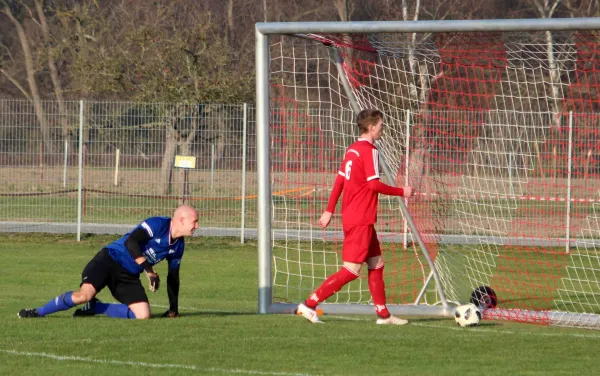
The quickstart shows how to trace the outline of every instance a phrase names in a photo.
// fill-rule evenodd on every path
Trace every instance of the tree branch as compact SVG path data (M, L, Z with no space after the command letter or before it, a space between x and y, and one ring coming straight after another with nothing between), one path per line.
M32 100L31 96L27 92L19 82L7 72L4 69L0 68L0 73L4 74L13 85L19 89L28 100Z
M555 0L555 1L548 13L548 18L551 18L553 14L561 0Z
M545 11L545 6L541 4L538 0L534 0L533 2L536 8L537 8L540 15L541 16L544 18L546 18Z

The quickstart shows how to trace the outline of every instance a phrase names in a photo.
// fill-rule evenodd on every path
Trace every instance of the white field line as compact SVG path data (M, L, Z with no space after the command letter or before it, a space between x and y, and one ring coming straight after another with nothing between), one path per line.
M106 339L101 339L101 340L89 338L69 339L60 340L61 343L72 343L93 344L112 343L116 343L130 341L132 337L116 337L118 338ZM7 343L7 345L29 345L33 344L56 343L56 339L52 340L36 340L24 341L19 341ZM155 338L146 337L148 338L136 338L136 342L151 341L155 341Z
M280 372L257 371L240 369L228 369L209 367L200 367L192 365L176 364L163 364L129 361L123 361L107 359L100 359L76 356L65 356L47 353L29 352L25 352L12 350L0 349L0 353L19 356L46 358L58 361L71 361L89 363L94 363L115 365L165 369L182 369L207 373L229 373L251 375L293 376L312 376L307 374Z

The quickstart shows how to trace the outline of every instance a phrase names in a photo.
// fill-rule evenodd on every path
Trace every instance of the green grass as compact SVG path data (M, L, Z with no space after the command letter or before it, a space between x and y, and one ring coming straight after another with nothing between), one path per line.
M82 217L85 223L114 223L133 224L138 223L140 218L155 215L172 215L172 210L178 206L178 198L158 200L152 197L141 197L99 196L88 194L83 202ZM65 222L77 222L77 196L75 192L61 197L49 196L13 197L0 197L0 217L4 221ZM199 222L201 226L208 227L214 226L216 217L220 227L238 227L241 220L240 216L242 204L240 200L226 199L206 198L193 198L189 203L202 212ZM248 199L246 203L246 223L250 228L256 225L256 199Z
M324 317L326 325L312 325L300 318L287 315L256 315L257 297L256 243L241 245L237 239L219 238L190 238L182 265L180 301L182 317L178 319L153 318L146 321L129 321L98 317L73 319L66 311L42 319L20 320L15 316L20 308L39 306L60 293L78 286L82 268L100 248L115 237L91 235L78 244L71 235L0 235L0 258L2 262L0 277L0 326L3 332L0 347L0 374L7 375L198 375L438 375L466 373L541 375L589 375L597 373L597 355L594 349L600 345L600 332L500 322L484 322L476 329L457 328L452 319L412 318L409 325L402 327L378 327L372 317ZM167 300L165 286L158 293L149 295L155 316L166 310ZM104 290L99 297L104 300L113 301ZM165 277L165 264L158 271Z
M504 200L481 199L476 201L430 201L426 203L415 201L410 208L414 219L428 222L435 217L439 222L434 229L445 234L462 234L465 228L456 224L457 220L472 225L476 234L478 226L486 225L487 218L492 217L499 220L516 221L515 228L526 226L521 230L523 235L532 234L543 237L564 237L563 223L566 213L566 204L548 201L534 201L522 200L515 202ZM134 224L142 217L149 215L170 215L171 210L178 205L180 196L149 195L145 197L128 196L127 192L120 194L87 193L83 196L82 213L84 223L113 223ZM33 196L0 196L0 216L4 221L75 222L77 218L77 192L60 194ZM219 227L236 227L240 225L242 202L237 191L216 192L192 193L190 203L204 214L200 217L201 225L213 227L217 217ZM327 201L326 197L297 197L275 196L273 204L276 221L286 220L306 224L314 224ZM398 231L398 224L402 219L399 209L397 199L386 196L381 199L382 210L378 213L379 231ZM573 202L571 206L572 227L586 227L588 217L595 214L593 204ZM253 194L248 193L245 201L246 227L256 227L257 200ZM571 236L584 236L578 233Z
M592 249L574 249L567 255L562 247L514 246L492 246L488 248L479 244L464 245L444 243L436 257L440 279L452 282L446 285L446 296L450 301L467 303L475 287L473 282L487 279L498 295L503 308L513 308L543 310L557 310L600 314L597 298L600 294L600 288L595 273L600 267L598 253ZM273 295L283 301L298 301L307 296L330 275L337 270L341 262L341 240L326 242L321 241L303 242L292 237L272 241L275 273ZM399 243L387 242L381 245L386 264L385 279L388 302L398 304L412 304L423 288L430 269L420 249L410 247L405 250ZM345 286L332 298L338 303L369 302L370 298L365 267L360 278ZM434 303L439 301L433 282L428 285L422 302Z

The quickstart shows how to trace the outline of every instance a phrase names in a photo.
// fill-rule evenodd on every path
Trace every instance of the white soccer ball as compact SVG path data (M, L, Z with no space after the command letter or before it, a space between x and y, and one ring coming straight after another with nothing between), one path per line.
M469 303L470 304L461 305L455 308L455 320L458 325L462 327L466 327L477 326L481 319L482 314L480 309L476 305Z

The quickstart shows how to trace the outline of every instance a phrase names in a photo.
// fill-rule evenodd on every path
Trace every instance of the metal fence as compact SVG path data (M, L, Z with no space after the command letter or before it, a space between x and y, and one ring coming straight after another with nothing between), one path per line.
M67 102L60 106L54 101L45 101L36 109L32 101L0 99L0 231L19 232L122 233L145 217L170 214L179 203L190 203L200 211L200 234L255 237L257 214L255 107L244 104L177 104L81 101ZM518 216L534 234L540 235L539 217L559 236L565 236L562 222L550 227L548 223L569 217L575 227L588 220L589 213L598 202L597 187L600 172L597 152L600 141L598 118L592 114L565 114L561 127L543 137L536 137L539 128L551 120L529 116L513 119L514 114L486 113L479 126L461 130L454 124L458 121L471 123L469 115L444 112L424 118L414 118L413 123L427 132L411 134L412 150L420 143L432 146L422 167L429 180L442 182L453 189L445 196L452 197L464 190L488 194L483 188L466 186L465 179L458 183L453 180L464 176L487 176L504 195L519 203ZM291 199L313 202L304 220L310 228L326 202L335 173L347 145L357 136L351 110L316 108L288 110L272 108L272 175L274 200ZM386 156L401 155L399 160L389 159L394 171L402 171L404 143L408 135L390 127L381 148ZM458 221L452 219L451 210L443 210L439 215L446 223L444 230L452 234L463 234ZM174 166L175 155L196 156L196 167L187 171ZM380 215L382 231L398 218L398 211L384 212ZM388 120L405 125L406 118ZM514 213L502 219L514 220ZM383 196L382 203L392 202Z
M55 102L46 100L37 109L31 101L0 99L0 232L36 232L111 233L123 233L142 219L154 215L170 216L177 205L185 202L193 205L200 213L201 234L244 235L244 227L255 227L256 209L254 108L245 104L199 104L195 105L89 101ZM176 155L196 156L196 167L186 172L173 164Z

